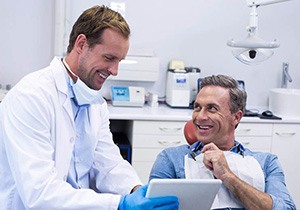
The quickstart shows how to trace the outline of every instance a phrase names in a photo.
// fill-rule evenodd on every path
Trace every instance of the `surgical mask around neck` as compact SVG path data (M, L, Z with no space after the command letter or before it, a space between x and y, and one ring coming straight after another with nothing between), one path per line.
M76 84L70 76L70 84L74 93L76 101L79 106L83 105L94 104L102 104L104 101L100 93L100 90L94 90L90 88L74 73L73 73L68 65L65 61L65 59L64 57L63 62L68 71L77 78Z

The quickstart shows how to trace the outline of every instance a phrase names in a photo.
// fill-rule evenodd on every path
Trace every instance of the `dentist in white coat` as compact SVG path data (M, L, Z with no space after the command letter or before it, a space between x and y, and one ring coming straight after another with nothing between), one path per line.
M126 22L119 13L115 12L104 6L95 6L83 12L74 25L71 34L66 58L54 58L49 66L44 69L34 72L25 77L13 88L8 93L0 105L0 210L11 210L36 209L40 210L71 209L97 210L102 209L178 209L178 201L176 197L162 197L151 199L144 198L147 186L140 187L141 183L137 175L129 163L121 157L118 147L112 142L112 135L109 129L109 116L106 103L99 93L103 83L111 75L117 75L119 62L126 57L129 46L130 29Z

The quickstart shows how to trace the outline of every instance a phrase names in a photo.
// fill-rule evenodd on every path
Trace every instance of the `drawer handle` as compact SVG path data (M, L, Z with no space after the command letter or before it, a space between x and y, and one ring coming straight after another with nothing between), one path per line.
M161 140L163 141L159 140L158 143L164 146L175 146L181 143L181 141L165 141Z
M237 133L247 133L251 131L251 129L249 128L245 128L247 129L241 129L237 130Z
M296 133L295 132L287 133L283 133L275 132L275 134L279 136L286 137L294 136Z
M163 127L165 128L159 127L160 130L164 132L169 132L167 133L179 131L183 128L169 128Z

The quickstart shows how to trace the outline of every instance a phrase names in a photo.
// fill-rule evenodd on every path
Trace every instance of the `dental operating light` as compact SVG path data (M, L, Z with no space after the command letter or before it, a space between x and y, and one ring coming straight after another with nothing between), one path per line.
M236 41L232 39L227 42L227 45L234 48L232 51L233 55L240 61L248 65L255 65L260 63L270 58L274 53L271 49L278 48L280 45L275 38L273 41L266 41L258 36L258 18L257 7L291 0L257 0L255 1L247 0L247 6L251 8L249 25L246 29L248 33L247 37L242 41Z

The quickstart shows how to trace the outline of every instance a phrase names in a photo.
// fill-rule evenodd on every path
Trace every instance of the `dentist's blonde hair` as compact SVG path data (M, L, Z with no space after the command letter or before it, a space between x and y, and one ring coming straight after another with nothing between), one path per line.
M104 30L108 28L112 29L120 33L124 38L128 39L130 35L130 30L129 26L126 21L121 14L103 5L104 6L95 6L90 8L86 10L82 13L74 24L70 36L69 41L69 45L67 49L67 53L71 52L77 39L78 35L83 34L86 36L90 48L94 47L96 44L100 44L102 41L102 35Z

